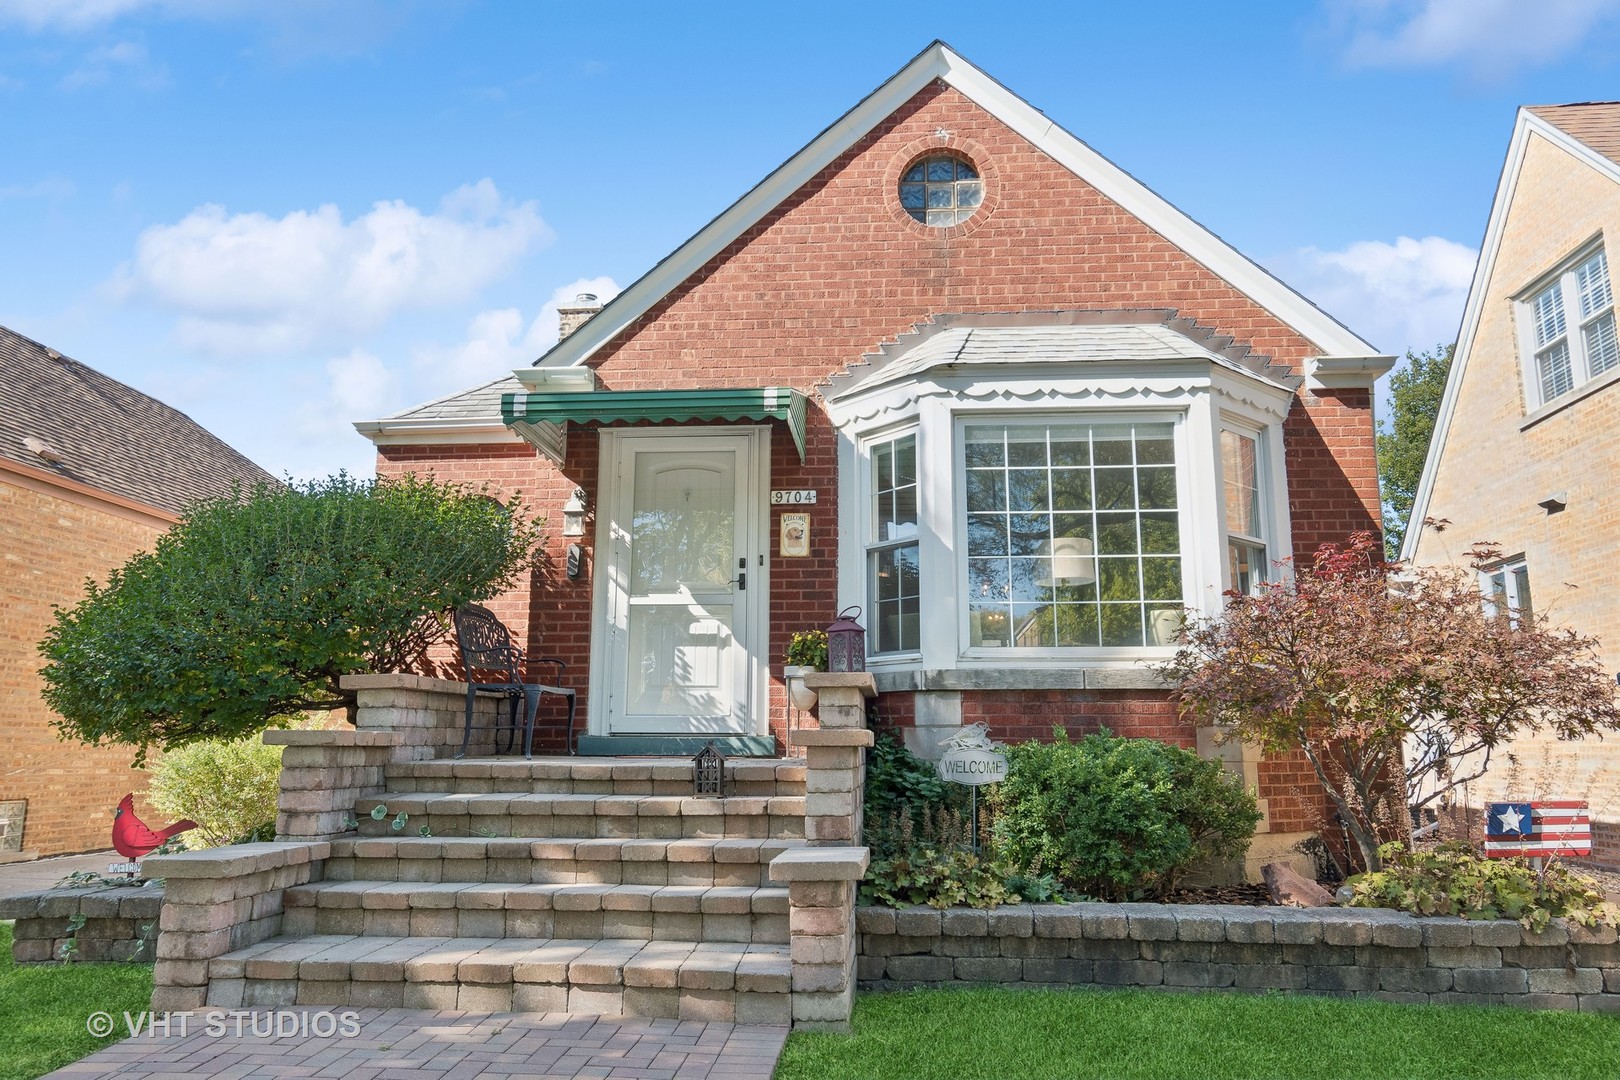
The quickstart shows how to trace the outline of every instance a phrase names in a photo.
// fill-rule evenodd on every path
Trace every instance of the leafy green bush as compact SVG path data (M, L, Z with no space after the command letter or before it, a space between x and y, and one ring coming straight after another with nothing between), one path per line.
M950 805L953 800L946 790L948 786L939 776L933 764L912 754L899 740L888 734L878 735L867 757L863 816L868 823L886 824L896 812L905 812L917 824L927 808Z
M168 749L203 738L230 739L259 732L276 717L345 707L353 720L355 694L339 686L345 673L403 671L449 630L449 613L462 603L488 598L515 584L530 563L538 528L517 507L504 507L479 491L412 477L372 482L341 475L302 486L261 486L244 496L197 504L149 553L138 554L71 610L59 610L41 645L46 702L63 717L55 724L64 736L95 744L108 740L135 745L138 762L152 744Z
M1117 738L1105 732L1072 743L1060 728L1051 743L1029 742L1007 748L1009 779L991 789L996 850L1014 866L1032 873L1044 866L1068 891L1109 900L1156 898L1173 890L1179 873L1203 857L1233 858L1244 853L1260 817L1254 797L1217 763L1155 740Z
M867 873L860 887L861 901L897 907L924 903L939 908L964 905L983 908L1018 902L1020 897L1006 888L1007 867L974 852L970 824L956 811L942 807L926 809L915 822L911 814L897 810L884 824L867 830L872 853Z
M274 839L282 747L265 745L257 735L233 740L200 740L164 753L154 768L148 795L151 804L170 819L190 818L198 827L183 836L200 840L205 847Z
M1452 841L1413 850L1400 842L1385 844L1380 851L1384 869L1350 877L1347 882L1353 893L1349 906L1394 908L1420 915L1451 915L1471 919L1514 919L1530 930L1542 930L1553 917L1562 917L1583 925L1615 921L1615 910L1604 901L1596 884L1554 861L1538 872L1524 859L1492 859L1481 856L1466 842Z

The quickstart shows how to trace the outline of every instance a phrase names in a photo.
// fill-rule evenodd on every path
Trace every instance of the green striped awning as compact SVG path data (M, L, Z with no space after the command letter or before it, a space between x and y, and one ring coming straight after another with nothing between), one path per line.
M714 420L732 421L777 419L786 422L802 462L805 456L806 395L787 387L709 389L559 392L509 392L502 396L502 421L552 458L560 458L560 436L567 423Z

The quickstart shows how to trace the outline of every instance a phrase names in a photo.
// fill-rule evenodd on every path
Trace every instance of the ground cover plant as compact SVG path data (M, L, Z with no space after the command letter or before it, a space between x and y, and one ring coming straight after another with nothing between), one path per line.
M123 1035L122 1013L146 1010L152 990L152 968L150 964L79 963L67 965L16 965L11 959L12 925L0 922L0 1029L0 1080L31 1080L114 1042ZM120 1026L113 1038L97 1039L86 1032L86 1017L100 1010L114 1015Z
M134 745L139 765L150 745L167 749L205 738L237 738L258 733L278 718L343 708L354 719L355 694L339 685L345 673L405 671L450 630L449 614L462 603L488 598L511 586L531 566L538 527L516 503L503 506L478 490L413 477L364 482L342 474L300 486L260 486L242 496L198 504L147 553L140 554L112 573L104 587L91 582L81 604L59 612L41 645L46 702L63 717L56 725L63 736L94 744L110 741Z
M1615 912L1592 881L1572 872L1555 858L1538 870L1525 859L1493 859L1482 856L1467 842L1451 841L1412 848L1398 841L1384 846L1382 869L1352 877L1347 883L1352 891L1350 906L1391 908L1421 915L1454 915L1472 919L1514 919L1536 932L1546 927L1553 917L1563 917L1582 925L1615 921Z
M1126 990L1037 991L990 989L868 993L856 997L852 1035L793 1032L774 1077L781 1080L1193 1080L1613 1080L1620 1057L1620 1027L1611 1016L1468 1006L1414 1006L1307 996L1198 995Z
M1233 595L1220 617L1188 620L1179 652L1159 671L1172 682L1177 702L1200 721L1275 752L1302 751L1349 832L1363 869L1380 870L1383 842L1410 839L1413 816L1449 805L1463 786L1485 774L1496 748L1515 736L1545 729L1566 740L1620 729L1613 677L1601 665L1594 639L1551 627L1544 614L1483 605L1474 576L1451 568L1406 568L1387 562L1375 537L1361 533L1344 545L1325 545L1286 580L1264 583L1254 595ZM1471 554L1482 565L1500 554L1478 546Z

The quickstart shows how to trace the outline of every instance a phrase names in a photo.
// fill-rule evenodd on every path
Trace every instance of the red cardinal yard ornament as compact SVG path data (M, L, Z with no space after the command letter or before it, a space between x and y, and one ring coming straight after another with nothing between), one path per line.
M112 843L118 853L129 859L137 860L155 850L173 836L196 827L196 823L189 820L180 820L159 833L151 830L134 814L133 795L128 793L118 805L112 829Z

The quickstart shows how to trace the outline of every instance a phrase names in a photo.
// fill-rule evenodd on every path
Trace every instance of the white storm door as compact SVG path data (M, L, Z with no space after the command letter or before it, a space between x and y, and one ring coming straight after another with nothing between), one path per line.
M611 563L607 569L607 728L609 734L754 734L752 641L760 619L751 600L763 590L756 552L755 436L708 436L618 437L615 457Z

